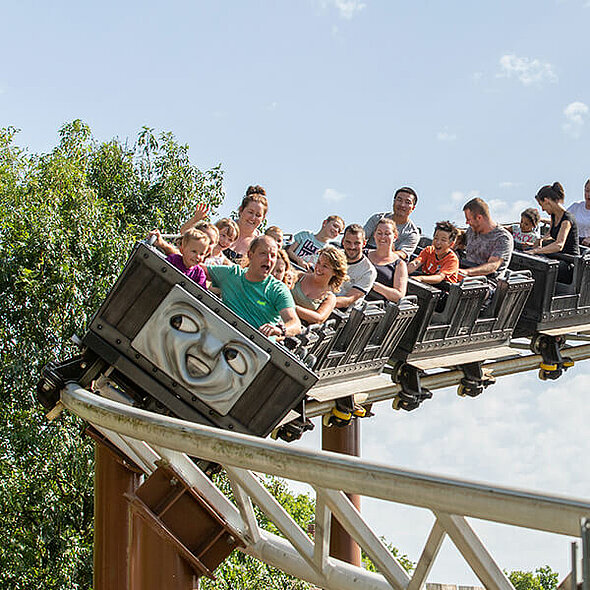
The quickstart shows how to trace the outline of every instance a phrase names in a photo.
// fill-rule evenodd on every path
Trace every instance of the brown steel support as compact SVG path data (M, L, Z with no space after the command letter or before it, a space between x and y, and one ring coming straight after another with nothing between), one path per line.
M140 484L140 475L138 471L126 465L120 456L92 435L95 440L95 492L94 569L94 590L103 590L192 590L198 586L192 568L173 546L153 530L137 512L131 510L128 497L134 494Z
M330 451L355 456L360 456L360 427L359 420L355 419L346 426L340 427L322 425L322 450ZM357 566L361 566L361 550L359 546L334 517L332 516L331 524L330 553L333 557ZM346 494L354 505L360 512L360 496L356 494Z
M133 512L132 523L129 577L129 590L192 590L198 586L192 569L187 561L182 557L174 546L163 539L144 519L139 513Z
M118 456L101 442L95 442L94 519L94 590L129 590L128 577L129 554L128 550L129 534L129 511L128 502L124 494L133 493L139 484L139 474L126 466Z

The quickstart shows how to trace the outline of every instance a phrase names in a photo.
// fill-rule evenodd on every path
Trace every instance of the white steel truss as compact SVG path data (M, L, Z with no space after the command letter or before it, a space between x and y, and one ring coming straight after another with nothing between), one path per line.
M62 405L95 426L126 455L149 474L155 470L157 459L164 459L181 472L188 483L196 488L239 534L245 545L245 552L292 575L326 589L415 590L422 588L445 537L449 537L487 589L508 590L513 587L467 521L468 517L578 537L582 518L590 516L590 501L536 493L399 469L340 454L289 448L275 442L204 426L140 410L90 393L76 384L68 384L62 392ZM345 492L431 509L436 517L413 574L409 575L387 549L346 496ZM264 486L254 471L309 483L316 491L315 535L313 540L293 520ZM335 559L328 555L331 513L370 557L380 573L376 574ZM219 463L226 469L237 504L232 503L193 462L188 455ZM260 528L256 520L253 502L263 511L286 538L274 535Z

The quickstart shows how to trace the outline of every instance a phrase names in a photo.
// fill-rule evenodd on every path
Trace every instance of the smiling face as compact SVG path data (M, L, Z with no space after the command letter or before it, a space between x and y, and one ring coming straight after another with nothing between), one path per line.
M175 286L148 320L132 343L133 347L167 375L221 414L226 414L249 385L268 360L268 356L207 308L200 304L179 286Z
M344 234L342 245L348 262L350 263L358 261L362 256L362 250L366 243L364 236L361 232L355 232L349 231Z
M397 237L397 232L390 223L380 222L377 226L374 233L374 237L377 248L380 248L393 250L393 246Z
M453 245L453 241L449 232L442 230L436 230L434 234L432 244L437 255L441 255L449 251Z
M235 242L237 238L236 233L232 227L227 226L222 228L219 232L219 245L223 251L224 250L231 247Z
M411 214L415 207L415 200L413 195L409 193L405 192L400 192L394 197L393 206L393 211L396 216L407 217Z
M520 226L521 231L525 233L526 233L530 232L534 230L534 225L532 221L529 217L525 215L521 215Z
M208 254L210 249L209 242L205 239L190 239L182 242L180 248L181 253L185 267L191 268L198 264L202 263Z
M336 239L342 232L344 229L344 225L339 219L334 219L329 221L325 220L322 225L322 229L324 229L329 239L332 240Z
M265 209L262 203L255 201L251 201L240 211L238 223L245 233L249 235L253 234L263 221L265 217Z
M314 274L319 278L327 285L328 285L331 279L335 273L329 259L324 254L320 254L314 268Z

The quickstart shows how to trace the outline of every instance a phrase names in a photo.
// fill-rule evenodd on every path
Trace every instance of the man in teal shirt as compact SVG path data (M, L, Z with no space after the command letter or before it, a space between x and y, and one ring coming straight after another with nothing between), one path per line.
M233 311L268 337L280 337L297 334L301 331L301 324L295 310L295 305L291 294L286 285L276 279L270 274L277 260L278 247L274 239L269 236L260 236L251 241L248 254L249 265L245 270L236 265L228 266L210 266L207 270L213 286L220 288L223 302Z

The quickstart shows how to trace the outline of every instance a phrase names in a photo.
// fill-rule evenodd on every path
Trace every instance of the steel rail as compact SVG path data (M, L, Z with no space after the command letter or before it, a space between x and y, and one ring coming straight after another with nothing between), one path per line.
M358 458L338 454L294 448L272 441L196 424L131 407L90 393L75 383L69 383L62 391L61 395L64 406L88 422L133 438L212 461L309 483L320 487L344 491L429 509L433 511L466 516L512 525L572 536L580 536L580 518L590 516L590 500L570 498L496 486L472 481L395 468Z
M543 360L541 355L531 354L522 356L485 363L482 368L490 371L494 377L499 377L537 369ZM363 403L374 403L391 399L401 392L401 386L393 382L384 374L379 381L383 383L375 386L376 378L370 378L371 387L363 389L363 379L358 380L355 384L358 388L358 395ZM421 377L421 383L424 388L434 390L458 385L464 376L463 372L459 370L447 370ZM325 401L309 401L306 405L306 415L310 418L326 414L334 407L334 400ZM590 344L565 348L561 350L575 361L584 360L590 358ZM310 396L321 390L321 385L310 390Z

